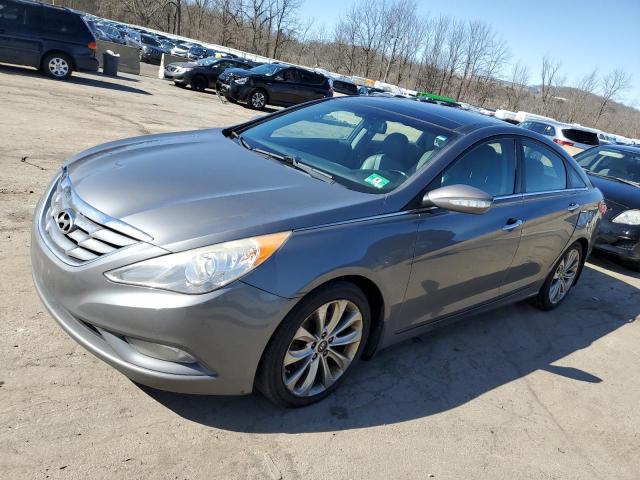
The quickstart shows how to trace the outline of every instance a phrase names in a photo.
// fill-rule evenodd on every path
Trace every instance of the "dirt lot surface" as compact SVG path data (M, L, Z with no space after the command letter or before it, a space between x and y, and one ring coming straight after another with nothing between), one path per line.
M322 403L299 411L281 411L259 396L224 398L185 396L142 389L76 345L47 314L35 294L30 277L29 233L33 207L51 177L67 156L99 143L140 134L226 125L252 117L256 113L236 105L222 105L214 95L181 90L155 78L108 78L82 74L65 83L48 80L29 70L0 66L0 299L0 478L131 479L418 479L640 479L640 323L640 276L603 258L591 259L577 288L563 306L552 313L542 313L523 303L475 318L380 353L372 361L361 364L348 383Z

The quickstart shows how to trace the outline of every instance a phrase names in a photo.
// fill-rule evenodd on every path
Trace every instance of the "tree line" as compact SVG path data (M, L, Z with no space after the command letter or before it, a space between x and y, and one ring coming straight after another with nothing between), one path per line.
M466 21L448 16L420 15L415 0L356 0L342 12L336 25L331 28L300 17L301 0L55 0L55 4L62 4L103 17L144 26L281 60L348 75L353 75L447 96L482 107L529 111L572 123L578 123L635 138L640 137L640 112L615 101L631 87L631 76L621 69L610 72L593 71L569 86L560 62L548 55L540 60L540 73L535 77L521 60L515 59L497 30L485 22L472 20Z

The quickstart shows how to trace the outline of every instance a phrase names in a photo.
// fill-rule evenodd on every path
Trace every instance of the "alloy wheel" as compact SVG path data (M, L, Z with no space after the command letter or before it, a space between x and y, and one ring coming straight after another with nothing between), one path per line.
M565 297L575 280L579 268L580 260L580 252L574 248L568 251L564 256L558 265L554 274L549 290L549 301L553 304L557 304Z
M259 109L263 108L265 104L266 101L265 96L263 93L258 91L254 93L251 97L251 103L254 108Z
M355 304L347 300L335 300L324 304L306 318L296 332L288 348L283 361L282 374L285 387L295 396L304 397L313 396L323 392L344 374L356 356L362 337L364 324L361 312Z
M48 66L50 73L56 77L62 77L66 76L69 70L69 65L67 61L63 58L59 57L54 57L49 60Z

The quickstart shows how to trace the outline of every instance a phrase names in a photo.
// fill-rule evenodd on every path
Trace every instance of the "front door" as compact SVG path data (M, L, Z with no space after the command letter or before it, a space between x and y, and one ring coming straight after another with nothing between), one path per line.
M480 189L494 196L494 204L488 212L478 215L459 213L436 209L424 212L419 226L413 265L403 308L399 330L405 330L472 307L498 297L520 242L523 198L516 190L516 146L513 138L502 137L487 141L475 146L456 160L430 185L430 189L448 185L467 184Z

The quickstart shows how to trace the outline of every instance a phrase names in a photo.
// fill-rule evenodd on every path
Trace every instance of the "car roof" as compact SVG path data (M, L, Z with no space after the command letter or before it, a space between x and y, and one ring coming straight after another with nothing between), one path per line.
M516 128L498 119L477 113L442 105L413 101L409 99L393 97L375 96L368 96L352 97L337 97L335 101L353 101L360 102L368 106L386 110L394 113L403 115L440 126L450 130L456 130L464 128L475 129L490 126L503 126L509 128Z
M640 145L631 145L611 144L604 144L598 146L606 149L615 150L616 150L633 153L638 153L640 150ZM594 147L592 148L596 148L598 147Z

